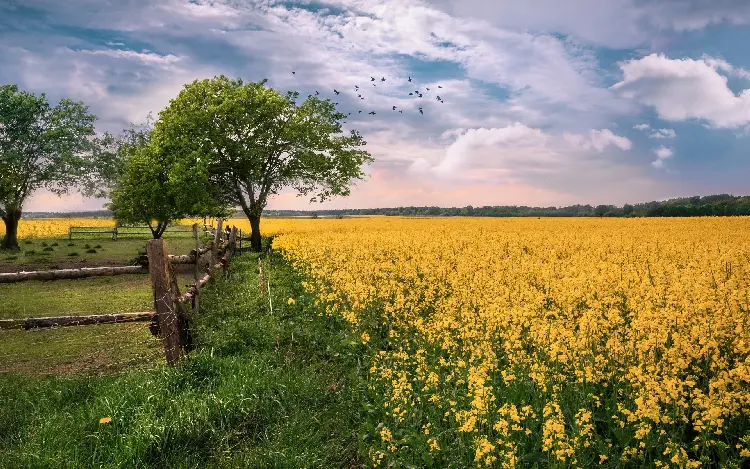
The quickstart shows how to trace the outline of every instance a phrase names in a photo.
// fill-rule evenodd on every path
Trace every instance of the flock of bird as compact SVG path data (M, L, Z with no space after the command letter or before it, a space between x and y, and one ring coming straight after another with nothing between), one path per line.
M360 100L365 100L359 85L354 85L354 92ZM407 94L419 98L423 98L423 92L418 89ZM374 88L377 86L375 77L370 77L370 82ZM392 111L397 111L403 115L403 110L398 110L396 105L392 105ZM443 99L438 95L436 95L436 102L444 103ZM424 111L423 106L419 106L418 110L421 115L424 115ZM336 96L340 95L342 92L334 88L333 91ZM376 115L376 111L370 111L367 115ZM385 77L383 77L379 80L381 83L387 81ZM408 80L409 84L413 82L412 78L409 75ZM314 96L319 96L320 94L316 89ZM431 91L431 88L425 87L425 91ZM442 85L437 85L437 89L442 89ZM346 116L351 116L353 112L349 112ZM296 75L296 71L292 71L292 75ZM311 98L313 94L309 94L307 98ZM360 110L356 113L360 114L364 111ZM337 105L340 103L335 103L333 104Z

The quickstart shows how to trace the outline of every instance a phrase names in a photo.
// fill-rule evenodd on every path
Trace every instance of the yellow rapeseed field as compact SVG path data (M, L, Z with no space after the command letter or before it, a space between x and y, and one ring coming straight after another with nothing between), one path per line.
M33 219L24 219L22 218L19 225L18 235L20 239L62 237L68 235L68 231L71 226L108 227L112 227L115 223L113 219L81 218L55 218ZM0 220L0 238L5 234L5 226Z
M379 219L271 221L279 235L273 243L307 276L306 289L327 313L345 319L370 353L368 384L371 397L362 439L369 444L372 467L705 467L746 467L750 453L750 218L650 219Z

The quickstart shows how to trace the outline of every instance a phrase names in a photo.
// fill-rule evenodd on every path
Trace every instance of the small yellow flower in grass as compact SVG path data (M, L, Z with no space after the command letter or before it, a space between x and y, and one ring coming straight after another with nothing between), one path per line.
M608 458L609 457L603 454L600 454L600 464L606 462Z
M750 450L746 449L742 449L744 450L740 451L740 456L747 458L750 458Z
M296 303L294 299L294 298L289 297L291 298L288 299L288 305L292 305Z
M370 338L369 334L365 331L366 332L362 332L361 336L362 342L363 344L367 344L369 342Z
M100 424L108 424L110 423L112 419L109 417L103 417L105 418L101 418L99 421Z

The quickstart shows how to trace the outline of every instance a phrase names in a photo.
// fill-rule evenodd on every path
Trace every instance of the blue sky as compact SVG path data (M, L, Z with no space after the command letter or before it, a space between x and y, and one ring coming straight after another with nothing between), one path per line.
M99 116L98 130L116 131L163 109L187 82L220 74L251 80L267 78L272 87L332 97L344 112L354 112L345 127L362 131L377 162L367 167L368 179L357 184L350 197L333 200L323 207L344 208L410 205L454 206L500 204L553 205L636 202L695 194L750 192L750 38L750 3L746 0L526 0L330 0L326 1L80 0L0 0L0 83L16 83L29 91L46 93L53 102L64 96L82 100ZM27 210L72 210L101 207L103 201L71 196L61 199L40 191L27 203ZM311 208L304 199L283 192L270 203L270 208ZM372 87L370 77L387 77ZM419 89L423 98L407 95Z

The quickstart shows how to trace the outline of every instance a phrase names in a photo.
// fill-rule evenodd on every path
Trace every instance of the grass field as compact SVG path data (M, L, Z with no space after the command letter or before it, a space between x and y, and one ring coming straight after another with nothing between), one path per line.
M148 331L147 323L45 329L34 331L0 331L0 372L10 371L31 374L91 372L104 373L161 361L161 345ZM153 311L153 297L149 275L124 275L73 280L35 281L0 285L0 319L78 315L89 315ZM0 272L87 267L107 265L132 265L134 260L145 248L146 239L97 239L69 241L65 238L28 238L22 241L20 253L0 253ZM194 247L194 239L168 238L167 243L171 253L184 254ZM192 275L188 266L178 273L180 286L192 283Z
M14 374L0 375L0 459L4 468L102 468L129 467L222 468L251 467L302 468L340 468L359 467L357 432L360 420L362 375L365 371L362 345L348 339L345 321L332 317L321 317L314 313L314 299L303 291L300 277L276 254L267 259L265 270L271 276L273 313L258 286L258 255L244 254L234 261L229 279L207 287L203 298L204 312L196 320L194 331L201 348L175 369L160 364L144 370L130 369L111 376L95 377L88 374L45 378ZM98 423L104 417L112 419L107 425Z

